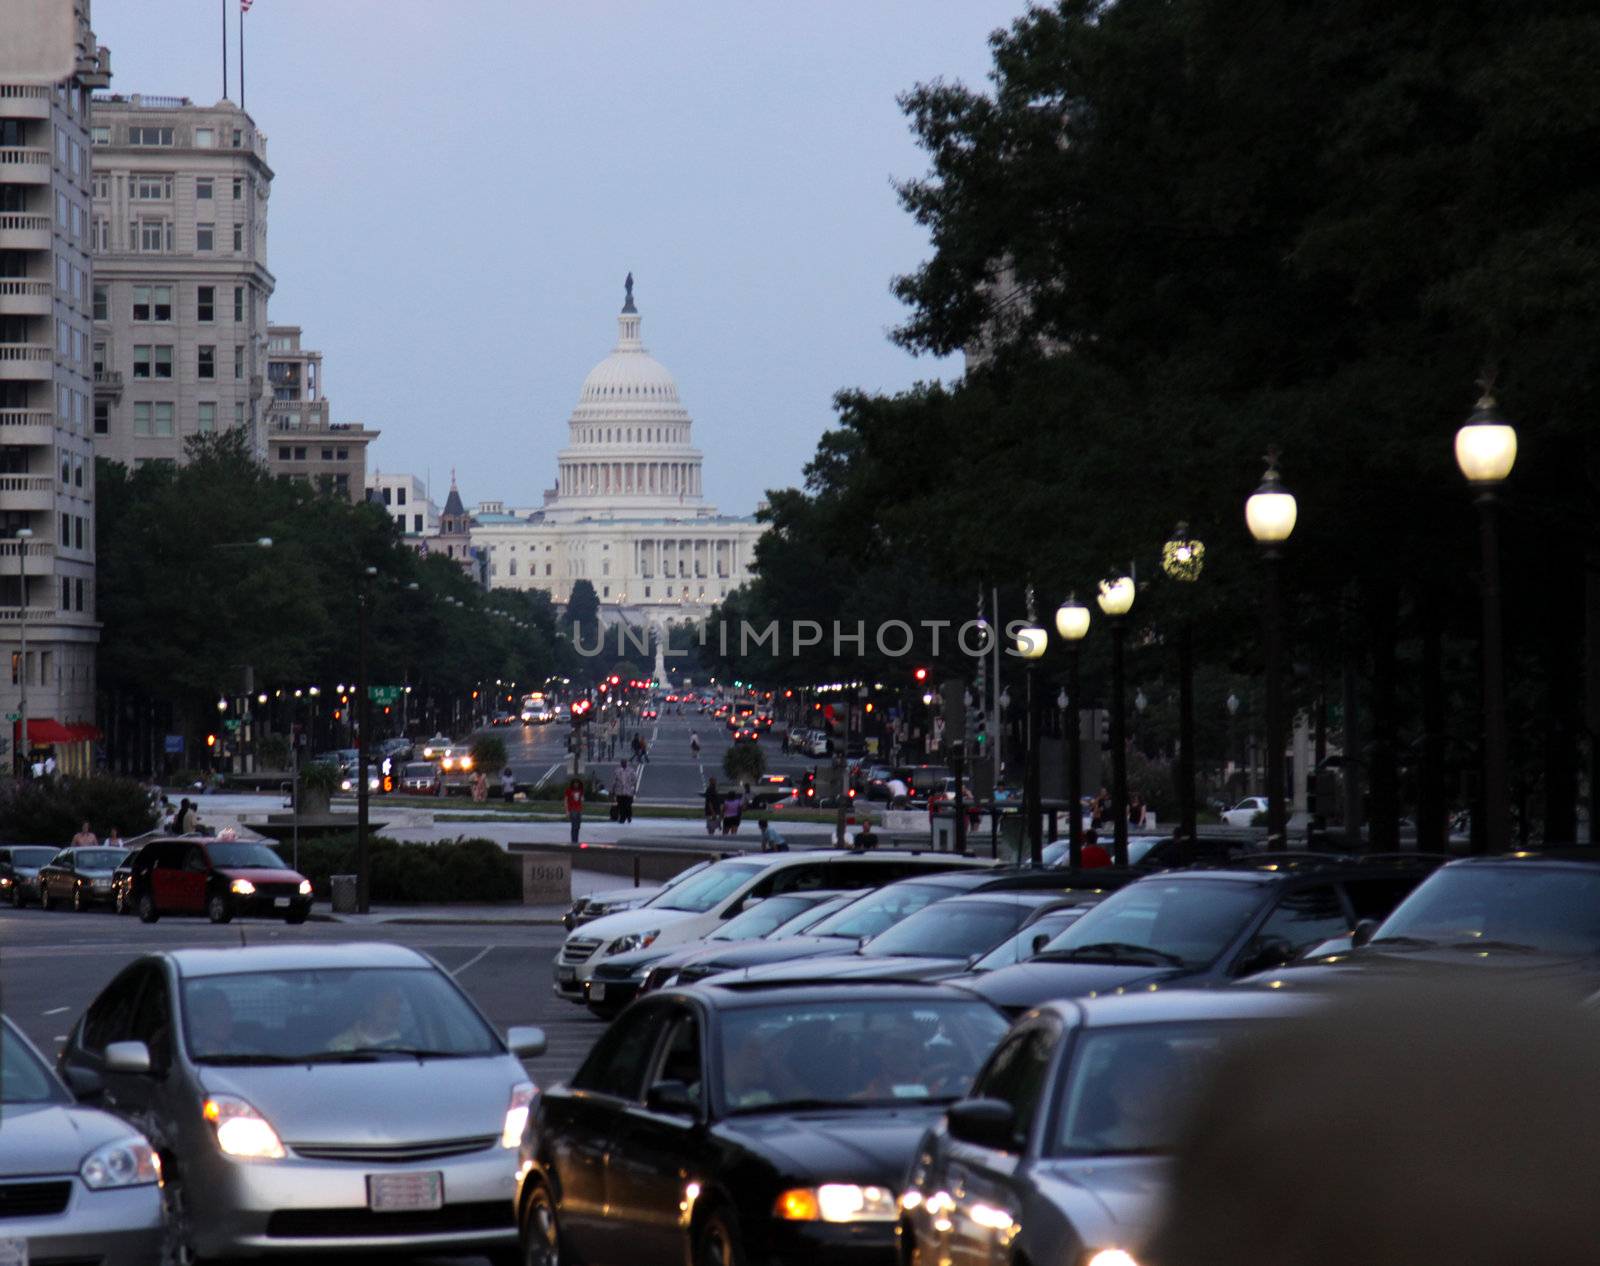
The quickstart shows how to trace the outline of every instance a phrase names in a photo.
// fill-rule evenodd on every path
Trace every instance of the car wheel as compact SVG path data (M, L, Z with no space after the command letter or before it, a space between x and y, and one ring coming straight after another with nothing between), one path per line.
M718 1208L707 1215L699 1228L695 1238L694 1266L745 1266L745 1257L738 1234L736 1221L731 1212Z
M166 1177L162 1190L162 1196L166 1214L161 1259L162 1266L199 1266L202 1260L194 1248L188 1201L184 1185L176 1176ZM175 1175L173 1158L169 1154L163 1156L163 1172L169 1175Z
M232 911L226 898L220 894L216 894L208 898L206 908L208 917L213 924L223 924L229 922L232 917Z
M152 924L158 920L159 912L154 902L152 894L147 891L139 895L136 902L136 911L141 922Z
M47 911L51 909L50 894L49 886L46 884L40 884L40 907L42 911Z
M302 909L300 910L291 910L285 917L286 924L296 925L305 923L310 910Z
M74 912L81 913L85 910L86 906L84 895L81 885L74 887L72 899L72 908Z
M529 1194L520 1227L521 1266L560 1266L564 1258L557 1212L548 1187L541 1181L534 1183Z

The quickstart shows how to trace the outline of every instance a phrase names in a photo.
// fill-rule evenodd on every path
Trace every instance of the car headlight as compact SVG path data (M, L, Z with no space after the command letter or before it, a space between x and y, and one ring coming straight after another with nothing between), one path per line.
M79 1173L86 1186L93 1190L99 1190L156 1184L161 1181L161 1168L159 1158L150 1144L143 1136L135 1135L102 1146L87 1156L82 1163Z
M0 876L0 887L10 887L13 883L11 876Z
M1113 1248L1090 1251L1083 1260L1082 1266L1139 1266L1137 1259L1125 1250Z
M651 945L659 935L659 929L626 935L615 939L606 947L606 955L615 955L645 948Z
M536 1093L534 1085L530 1082L521 1082L514 1086L504 1120L501 1138L502 1148L513 1149L519 1148Z
M313 886L310 880L302 880L298 887L299 894L303 896L311 896L313 891Z
M347 792L352 789L352 781L348 778L341 779L340 788L341 790Z
M831 1183L812 1188L791 1189L781 1193L774 1205L774 1213L780 1220L843 1223L870 1221L895 1221L898 1215L897 1201L889 1188Z
M246 896L255 894L256 888L252 881L240 878L232 880L229 886L231 893Z
M443 770L447 771L452 769L454 764L453 758L447 757L442 758L440 763Z
M275 1130L253 1107L243 1100L232 1096L218 1095L206 1098L202 1111L205 1120L213 1126L220 1150L227 1155L243 1159L281 1159L285 1154L285 1150Z
M472 770L474 763L470 757L463 757L460 761L460 767L464 770Z

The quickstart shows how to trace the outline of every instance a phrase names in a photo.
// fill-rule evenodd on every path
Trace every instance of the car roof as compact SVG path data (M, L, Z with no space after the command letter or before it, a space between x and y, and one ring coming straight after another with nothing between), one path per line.
M163 951L161 956L171 962L181 977L193 978L261 972L326 969L431 967L433 963L422 954L408 947L382 942L324 944L308 944L216 948L188 948Z
M676 996L697 999L716 1010L734 1010L767 1006L774 1004L912 1000L963 1002L981 999L971 992L935 982L888 982L830 983L809 979L792 981L751 981L735 980L725 983L708 981L664 990L658 996Z
M1566 848L1549 848L1541 850L1520 850L1502 854L1476 856L1454 860L1448 863L1449 868L1515 865L1520 866L1540 864L1588 868L1600 863L1600 850L1578 846Z
M1061 900L1059 893L1049 890L1008 891L1009 890L983 890L959 894L936 904L939 909L975 904L998 905L1007 905L1031 908L1046 906Z
M1036 1010L1056 1015L1068 1024L1090 1029L1194 1021L1242 1021L1300 1015L1320 1004L1320 998L1307 992L1288 993L1270 990L1163 988L1153 985L1125 992L1120 990L1097 996L1047 1002Z
M1358 878L1431 871L1444 860L1440 855L1416 854L1351 855L1289 852L1249 855L1226 861L1201 862L1184 869L1144 872L1138 882L1160 881L1207 882L1230 880L1264 884L1281 883L1296 879Z

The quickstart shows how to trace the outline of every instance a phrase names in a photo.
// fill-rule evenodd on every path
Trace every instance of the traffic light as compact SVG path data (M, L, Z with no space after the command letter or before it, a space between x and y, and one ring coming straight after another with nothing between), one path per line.
M214 734L207 734L206 739L206 746L209 748L215 748L217 741L217 736Z
M914 669L913 676L916 683L920 685L927 682L929 675L929 670L925 667L920 666Z

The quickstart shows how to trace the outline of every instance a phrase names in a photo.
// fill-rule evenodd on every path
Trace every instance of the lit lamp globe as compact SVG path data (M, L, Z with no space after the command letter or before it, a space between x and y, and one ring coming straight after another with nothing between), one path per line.
M1120 576L1101 581L1098 588L1097 602L1104 614L1113 618L1124 616L1132 607L1135 597L1135 586L1133 580L1126 576Z
M1268 466L1261 484L1246 502L1246 520L1250 533L1257 543L1270 548L1286 542L1294 530L1297 519L1297 502L1293 495L1283 486L1275 458L1268 458Z
M1509 476L1517 456L1517 437L1515 429L1501 418L1493 397L1486 394L1479 400L1473 413L1457 433L1455 441L1455 454L1458 466L1468 481L1476 486L1491 487L1502 482Z
M1026 626L1017 630L1015 637L1018 654L1029 661L1036 661L1044 654L1047 644L1047 633L1042 627Z
M1077 643L1085 637L1090 626L1091 613L1088 608L1078 603L1074 597L1069 597L1058 609L1055 616L1056 627L1061 638L1068 643Z

